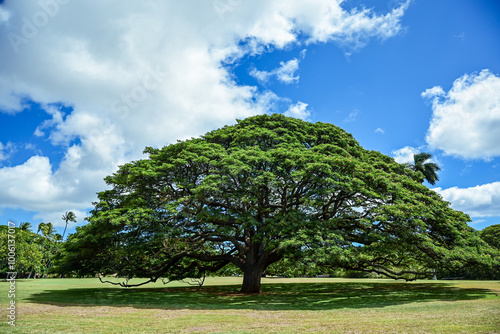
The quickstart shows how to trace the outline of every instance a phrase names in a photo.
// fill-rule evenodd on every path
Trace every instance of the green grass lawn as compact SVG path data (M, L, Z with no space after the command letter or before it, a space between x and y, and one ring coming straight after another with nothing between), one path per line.
M500 333L500 281L420 281L407 283L390 280L356 279L289 279L263 278L262 295L242 295L238 293L242 278L229 278L208 278L203 288L176 282L165 285L158 283L127 289L101 283L96 279L58 279L18 280L16 286L16 327L7 325L8 283L0 282L1 291L0 300L4 314L0 327L0 333L256 333Z

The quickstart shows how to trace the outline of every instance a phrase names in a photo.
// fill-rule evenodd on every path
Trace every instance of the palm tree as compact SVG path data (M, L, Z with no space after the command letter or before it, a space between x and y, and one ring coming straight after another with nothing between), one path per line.
M46 234L43 232L47 230L47 224L43 222L41 222L38 226L37 233L36 231L37 237L42 230L42 235ZM29 275L28 274L28 279L32 277L31 276L33 273L33 278L36 279L37 270L38 269L34 267L36 266L32 266L32 269ZM45 238L46 240L45 236L42 240L40 247L41 249L42 254L44 253L43 251L43 247L45 243Z
M23 231L30 231L32 227L32 225L28 222L22 222L19 227L20 230Z
M407 163L406 166L412 170L417 172L421 172L424 176L424 179L428 181L431 185L435 185L435 182L439 180L437 173L440 169L440 168L437 164L430 162L425 163L433 156L428 153L423 152L414 155L414 163Z
M54 234L56 230L51 222L47 223L41 222L38 227L37 233L41 232L44 238L44 243L46 239L47 240L52 241L53 237L54 239Z
M62 218L66 223L66 224L62 237L63 240L65 235L68 224L69 221L76 222L76 215L71 211L67 211L62 217Z
M44 258L43 261L43 268L42 266L43 271L42 278L47 278L47 271L51 266L52 247L52 243L55 241L56 235L55 233L56 231L52 223L51 222L45 223L43 222L38 225L37 235L40 231L42 237L43 235L43 239L41 245L42 253ZM35 275L36 277L36 272Z

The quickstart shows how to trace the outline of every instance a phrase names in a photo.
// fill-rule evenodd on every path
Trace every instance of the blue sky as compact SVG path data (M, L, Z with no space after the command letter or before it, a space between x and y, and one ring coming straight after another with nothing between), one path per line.
M80 224L96 199L96 192L105 189L103 178L115 171L118 165L141 158L145 146L162 146L180 139L193 137L251 115L278 112L314 122L330 122L353 134L363 147L381 152L405 163L416 152L430 152L442 169L435 189L457 209L468 213L472 219L471 226L480 229L500 222L500 11L499 1L439 0L356 0L266 1L224 0L184 2L148 0L140 2L119 0L81 2L65 0L23 1L4 0L0 5L0 223L29 221L35 226L41 222L53 222L61 232L64 226L61 216L67 210L75 211L79 222L68 227L71 233Z

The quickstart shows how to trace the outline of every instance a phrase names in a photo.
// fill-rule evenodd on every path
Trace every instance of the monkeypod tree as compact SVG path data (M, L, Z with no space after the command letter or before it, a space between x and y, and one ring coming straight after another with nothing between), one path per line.
M306 122L276 114L251 117L193 139L178 142L160 149L145 148L149 158L122 165L116 173L105 179L110 189L100 193L88 223L69 238L66 251L73 255L66 260L86 273L114 273L127 277L147 277L142 284L160 279L178 279L202 276L205 272L218 270L229 264L236 265L244 274L241 293L260 293L262 276L268 266L286 258L289 263L303 259L324 267L375 272L390 277L410 280L430 276L430 268L454 267L477 262L492 266L495 253L466 223L470 217L452 209L439 195L421 184L420 175L380 153L363 149L350 134L331 124Z

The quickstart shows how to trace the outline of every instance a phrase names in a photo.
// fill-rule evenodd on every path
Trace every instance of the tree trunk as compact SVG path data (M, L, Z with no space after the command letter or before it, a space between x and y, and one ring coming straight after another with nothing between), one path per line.
M253 266L247 265L244 271L243 284L240 292L246 294L257 294L261 292L261 280L264 270L261 266Z
M265 250L265 245L261 242L251 241L256 232L253 229L245 231L247 251L245 254L245 258L243 264L238 266L244 272L243 283L240 292L246 294L257 294L261 292L261 279L267 267L271 264L283 258L274 250L270 252Z

